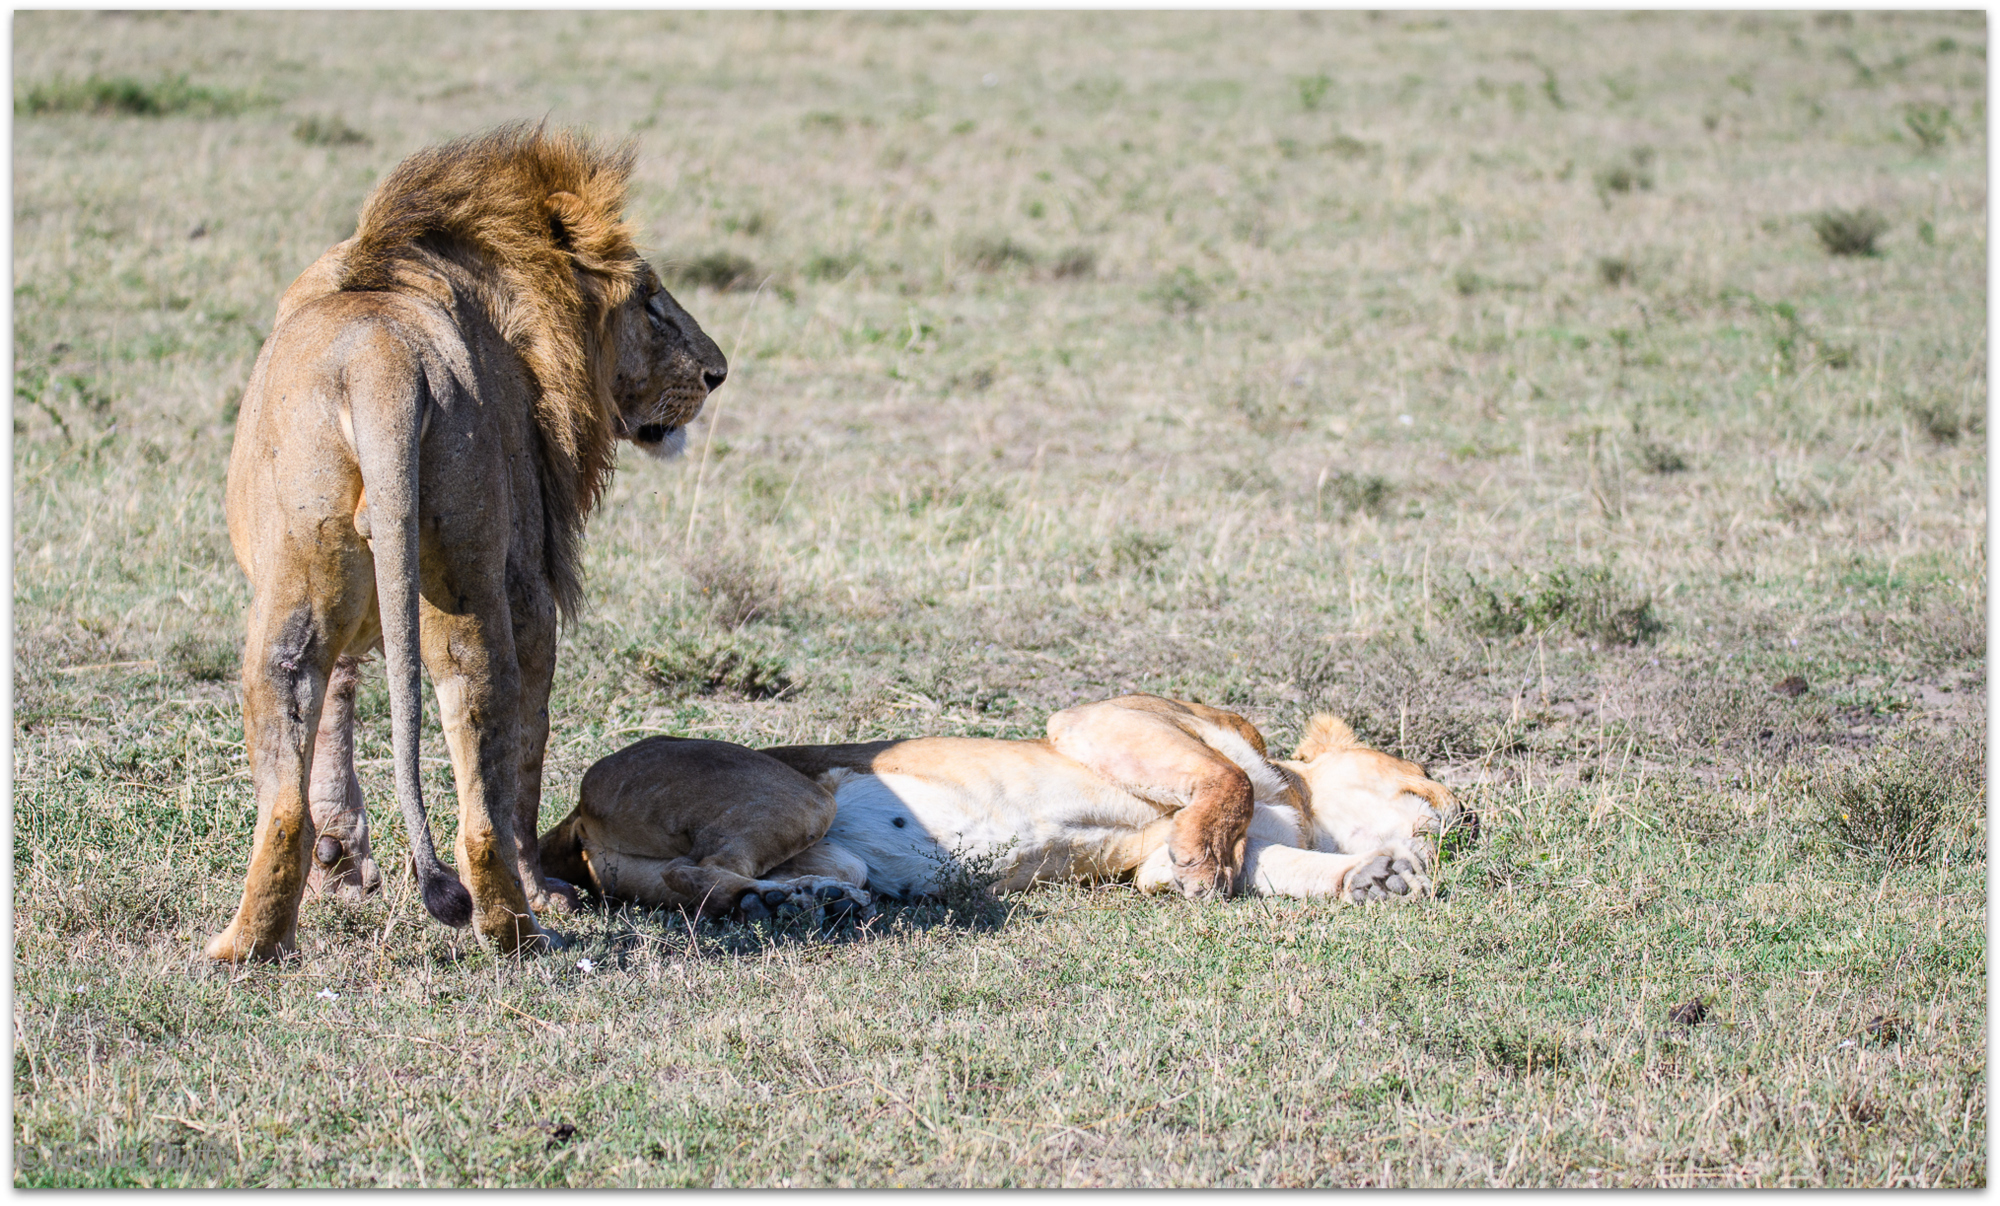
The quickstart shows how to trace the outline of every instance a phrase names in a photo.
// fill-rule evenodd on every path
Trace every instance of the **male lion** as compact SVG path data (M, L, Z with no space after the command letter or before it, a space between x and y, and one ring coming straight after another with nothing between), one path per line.
M384 649L391 706L396 788L426 909L449 925L470 922L503 952L546 935L532 912L568 886L544 881L535 837L558 616L577 610L579 539L612 471L617 437L666 454L727 371L719 349L661 287L621 218L633 150L603 151L578 135L517 124L419 152L396 167L365 202L355 236L328 251L287 290L243 397L228 477L227 512L232 545L253 589L242 672L244 727L259 811L246 886L235 920L206 946L214 959L274 958L294 949L298 906L307 881L364 892L379 883L351 755L354 693L360 655ZM437 859L418 779L421 661L434 681L461 805L456 857L471 893Z
M1362 746L1344 722L1324 713L1313 718L1293 760L1267 761L1261 735L1241 716L1200 705L1134 694L1051 715L1046 741L944 738L755 750L716 741L655 737L608 756L585 773L575 810L542 839L550 871L591 884L605 897L749 918L828 905L841 912L868 911L872 894L902 898L934 894L955 859L989 866L1004 893L1041 881L1132 881L1142 892L1174 888L1198 898L1239 892L1366 901L1428 892L1437 836L1460 812L1452 794L1415 764Z

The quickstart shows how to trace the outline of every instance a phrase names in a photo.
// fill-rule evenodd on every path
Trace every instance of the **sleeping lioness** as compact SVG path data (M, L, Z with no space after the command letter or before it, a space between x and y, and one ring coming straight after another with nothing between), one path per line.
M593 886L605 898L753 919L832 904L836 912L872 912L872 896L911 899L934 894L956 861L984 867L1001 893L1042 881L1131 882L1142 891L1176 890L1195 898L1247 893L1369 901L1427 893L1437 834L1459 813L1451 792L1416 764L1361 746L1343 720L1315 715L1292 760L1266 760L1261 734L1238 715L1197 704L1133 694L1051 715L1045 740L937 738L757 750L717 741L655 736L602 759L585 774L576 808L542 840L546 873Z

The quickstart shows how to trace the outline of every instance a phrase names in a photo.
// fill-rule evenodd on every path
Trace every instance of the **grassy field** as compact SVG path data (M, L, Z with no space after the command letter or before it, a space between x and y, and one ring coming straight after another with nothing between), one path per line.
M21 13L14 17L13 1171L16 1185L1984 1185L1986 1181L1986 31L1984 15L299 14ZM238 899L253 815L234 686L247 590L228 548L220 504L235 404L283 286L351 224L370 183L419 145L542 114L640 144L632 216L733 367L680 463L627 460L591 532L587 617L564 635L543 824L560 818L591 761L652 732L770 743L925 734L1032 736L1057 707L1136 689L1235 707L1286 748L1318 708L1433 769L1481 816L1432 900L1388 906L1143 899L1117 886L889 910L875 931L826 937L624 913L567 919L565 955L500 961L427 919L400 874L366 905L308 901L297 960L225 973L198 956ZM360 753L384 870L402 865L380 676L365 682ZM426 787L452 798L431 704Z

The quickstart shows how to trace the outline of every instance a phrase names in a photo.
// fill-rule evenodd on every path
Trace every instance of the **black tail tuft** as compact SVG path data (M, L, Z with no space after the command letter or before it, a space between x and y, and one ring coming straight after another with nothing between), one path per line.
M426 909L437 920L453 928L468 926L472 919L472 902L469 894L459 880L447 870L442 870L429 877L420 877L420 889Z

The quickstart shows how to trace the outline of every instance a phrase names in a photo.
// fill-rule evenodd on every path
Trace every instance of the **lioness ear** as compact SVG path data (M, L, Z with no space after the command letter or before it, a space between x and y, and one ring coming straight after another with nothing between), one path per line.
M1359 744L1351 729L1343 720L1328 713L1318 713L1311 718L1293 757L1300 761L1309 761L1323 753L1336 752L1355 747Z

